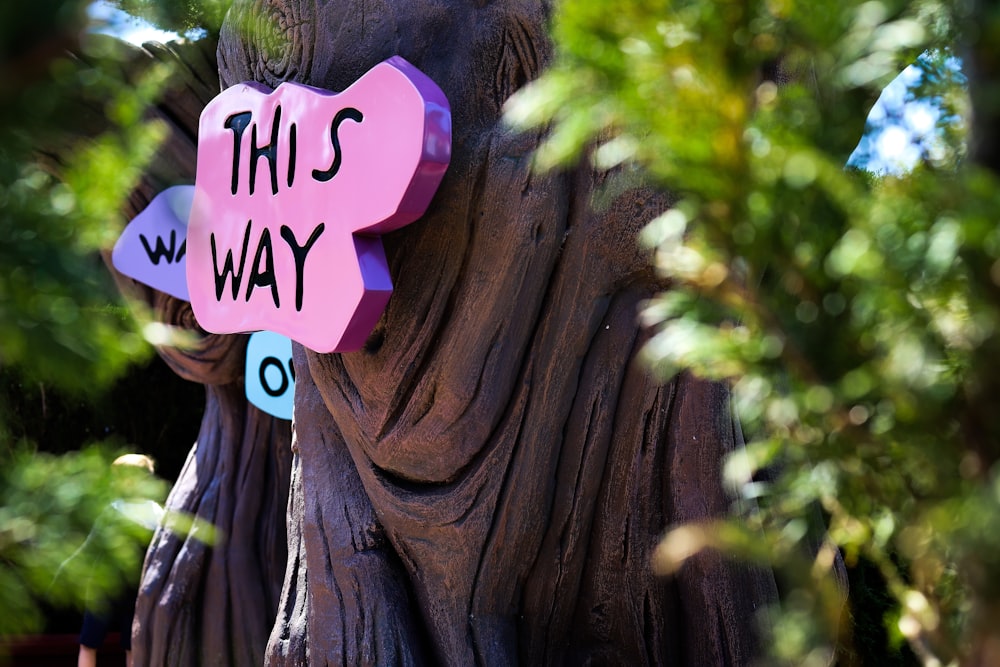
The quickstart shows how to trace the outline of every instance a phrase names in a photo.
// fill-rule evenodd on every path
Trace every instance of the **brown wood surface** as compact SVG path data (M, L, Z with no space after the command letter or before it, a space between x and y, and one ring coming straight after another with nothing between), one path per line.
M161 529L156 532L146 556L133 629L133 657L136 665L164 666L223 665L262 665L267 638L274 621L287 557L286 513L291 464L291 424L255 409L245 398L243 381L246 335L208 335L197 326L189 304L144 286L116 272L107 261L122 291L146 303L156 320L194 332L198 341L190 348L163 347L157 351L174 371L185 379L205 385L206 405L198 438L166 503L166 508L214 525L218 532L217 541L206 544L204 531L196 530L188 534ZM129 219L145 208L153 196L168 186L194 182L198 117L203 106L219 91L213 44L203 44L163 46L149 43L133 57L137 76L153 59L173 63L175 73L172 84L149 114L167 127L168 137L125 208Z
M662 386L635 359L645 337L635 318L642 301L664 288L635 242L641 225L666 206L664 198L633 190L599 211L591 203L605 176L586 167L542 175L530 171L530 154L540 135L517 135L501 124L501 106L513 91L535 76L550 58L547 5L523 0L472 3L435 0L329 2L237 0L223 29L217 57L223 88L250 79L274 86L287 79L339 91L383 59L400 54L435 80L451 100L454 139L452 164L425 218L384 238L396 292L364 350L335 356L296 349L295 459L290 502L288 564L278 617L268 645L267 664L484 664L743 665L756 651L756 611L776 597L773 575L706 554L694 558L672 579L657 578L650 570L650 553L667 526L723 514L731 503L720 483L720 461L742 443L725 388L683 375Z
M242 368L246 337L207 335L199 330L188 305L117 276L124 290L145 300L162 320L200 333L194 349L160 351L175 372L206 387L206 409L199 438L167 505L218 524L225 538L214 546L160 531L147 556L134 631L137 665L445 664L450 665L745 665L757 653L757 611L777 597L773 575L705 553L693 559L673 578L657 578L650 569L650 554L667 526L724 514L730 503L719 478L724 454L743 443L724 387L683 375L662 386L635 359L646 337L635 318L642 301L665 288L635 243L640 226L668 204L662 196L633 190L600 209L592 203L606 176L586 167L542 175L530 171L530 154L540 134L517 135L499 121L503 102L549 61L548 6L531 2L239 2L227 18L217 55L222 87L251 79L273 86L288 79L339 91L380 61L398 53L434 78L452 104L454 140L452 164L425 218L384 238L396 291L363 351L323 356L296 346L295 426L290 453L288 423L263 415L243 399ZM212 54L205 48L147 48L146 56L178 61L187 73L154 112L172 129L168 142L129 204L133 216L163 187L193 179L198 112L218 90Z

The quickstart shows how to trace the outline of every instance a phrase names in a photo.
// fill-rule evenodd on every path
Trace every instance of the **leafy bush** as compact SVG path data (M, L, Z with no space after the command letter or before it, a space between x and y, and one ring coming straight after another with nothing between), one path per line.
M148 356L151 347L143 340L141 323L122 302L98 253L112 245L123 224L119 209L155 151L163 131L157 124L143 122L143 114L169 72L157 67L129 82L122 54L109 40L95 40L83 34L86 3L78 0L46 0L6 5L0 11L0 225L5 237L0 245L0 361L6 377L42 382L82 396L102 390L132 362ZM92 447L60 457L36 453L30 443L18 443L0 420L0 609L0 636L39 629L41 599L56 604L82 604L86 593L113 593L125 572L138 572L146 534L107 511L113 499L141 496L162 499L164 486L152 478L137 481L109 468L114 453L107 447ZM69 558L86 541L86 557Z
M641 237L670 289L648 304L641 319L656 331L643 356L664 379L684 369L728 383L751 443L726 463L725 473L738 495L756 501L756 510L714 526L680 526L666 536L657 556L668 572L699 547L715 547L772 564L793 584L772 630L775 659L824 665L837 643L850 643L850 624L841 620L840 589L830 581L838 549L851 565L863 557L876 565L897 605L889 629L928 664L981 661L1000 638L1000 482L994 464L1000 454L1000 413L995 406L1000 368L1000 194L995 173L977 163L988 136L965 146L970 106L950 54L970 49L980 63L997 57L996 18L965 3L836 0L737 2L629 0L612 4L563 0L555 13L556 57L552 68L513 100L507 115L518 126L550 124L550 136L535 158L542 168L558 166L585 154L626 188L639 181L677 193L677 204L647 226ZM936 146L910 174L874 176L844 165L863 129L869 107L883 86L923 52L924 96L942 109ZM817 555L807 557L808 515L818 504L829 522ZM973 100L996 98L998 81L972 78Z

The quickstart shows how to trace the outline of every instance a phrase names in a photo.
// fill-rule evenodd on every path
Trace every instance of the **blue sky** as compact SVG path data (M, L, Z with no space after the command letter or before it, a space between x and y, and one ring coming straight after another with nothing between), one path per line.
M944 147L937 125L942 113L941 108L932 101L916 98L911 89L919 85L923 75L920 68L911 64L885 88L868 116L868 128L848 162L876 173L887 174L901 174L914 168L924 156L933 159L942 157ZM956 58L949 58L947 65L954 72L960 72L961 64Z
M179 38L177 34L160 30L142 20L135 18L105 2L99 0L88 6L88 13L94 24L92 29L97 32L104 33L116 36L126 41L139 45L147 41L164 42Z

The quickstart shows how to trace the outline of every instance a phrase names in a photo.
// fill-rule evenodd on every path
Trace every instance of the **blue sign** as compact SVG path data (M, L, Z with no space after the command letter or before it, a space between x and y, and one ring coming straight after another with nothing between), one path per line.
M249 402L261 410L281 419L291 420L292 416L295 378L293 369L291 340L283 335L268 331L260 331L251 335L247 347L245 377L246 396Z

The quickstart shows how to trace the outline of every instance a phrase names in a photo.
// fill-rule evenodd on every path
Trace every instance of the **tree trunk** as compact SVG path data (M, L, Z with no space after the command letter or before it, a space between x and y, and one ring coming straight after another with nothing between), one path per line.
M158 350L169 366L185 379L205 385L206 406L198 438L167 501L166 508L214 525L218 537L208 544L204 530L196 529L189 534L158 529L147 552L133 628L133 657L136 665L262 665L267 637L274 622L287 555L285 520L291 464L291 424L255 409L245 398L243 381L246 335L208 335L197 326L189 304L119 275L107 261L122 291L145 302L159 321L194 332L199 339L191 350L165 347ZM140 71L151 57L175 64L178 76L150 115L168 126L168 137L127 205L127 218L135 217L157 193L169 186L194 182L198 116L206 103L218 93L214 51L204 43L184 46L146 44L147 51L135 54Z
M290 466L289 425L247 405L241 381L218 386L208 385L206 408L199 437L166 503L169 510L187 513L214 525L218 532L217 541L205 543L203 531L196 529L187 534L160 529L147 552L133 630L134 657L136 665L262 665L266 639L275 617L286 556L285 514Z
M584 165L568 173L533 174L529 157L540 136L514 134L500 122L501 106L510 94L536 75L549 58L546 5L509 0L490 3L236 1L226 21L218 53L223 88L251 79L274 87L285 79L340 91L375 64L400 54L437 82L451 101L454 158L425 218L384 238L396 293L363 351L327 355L296 349L296 463L290 502L289 559L279 615L268 648L268 664L422 664L748 664L756 652L755 613L776 597L773 575L707 553L692 559L674 578L656 578L649 557L666 526L725 514L730 504L719 474L722 458L741 442L725 388L683 375L661 386L635 358L646 337L635 321L641 302L664 288L635 242L640 226L666 206L664 198L633 190L598 212L591 204L605 177Z

